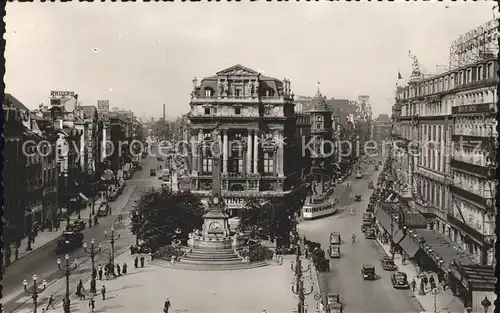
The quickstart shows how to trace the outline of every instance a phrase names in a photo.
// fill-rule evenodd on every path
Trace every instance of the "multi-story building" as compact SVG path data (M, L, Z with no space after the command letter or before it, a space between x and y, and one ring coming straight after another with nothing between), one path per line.
M11 245L15 244L19 247L21 240L25 235L25 209L27 201L26 192L26 188L22 187L25 183L26 169L26 156L23 152L23 137L24 129L23 120L25 120L27 108L10 94L5 94L2 105L4 121L4 127L3 131L4 143L3 158L4 156L3 181L4 195L3 202L3 231L2 236L4 261L5 266L9 266L12 254Z
M491 299L494 286L492 282L494 258L494 236L495 212L494 204L495 188L494 176L496 130L497 74L498 69L495 54L485 53L488 49L475 46L481 44L494 45L498 37L496 22L478 28L463 38L469 38L458 55L467 55L467 59L442 74L424 75L419 72L418 60L414 57L413 72L407 85L398 89L397 109L401 105L401 114L397 119L393 129L395 138L401 135L400 149L406 152L395 164L400 170L405 189L413 192L411 204L427 218L428 228L434 232L434 239L427 237L425 252L441 270L450 273L452 290L463 298L466 304L477 311L486 294ZM474 36L488 39L485 41L471 41ZM470 53L471 49L480 50L480 54Z
M191 96L189 119L191 123L192 148L191 191L207 198L212 188L212 164L210 143L217 138L211 138L213 128L218 127L222 133L222 195L231 214L237 214L236 210L242 207L249 197L281 197L294 191L298 186L298 180L301 174L301 144L295 142L296 128L296 119L293 102L294 97L288 79L280 80L265 76L253 70L240 65L235 65L203 79L198 83L197 79L193 81L194 89Z
M373 125L373 139L377 144L377 145L380 149L384 143L388 143L390 141L391 123L389 116L386 114L381 114L374 120Z

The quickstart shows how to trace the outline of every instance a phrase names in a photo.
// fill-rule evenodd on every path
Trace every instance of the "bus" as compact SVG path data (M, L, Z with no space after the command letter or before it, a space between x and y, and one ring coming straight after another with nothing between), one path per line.
M323 203L315 204L311 203L303 205L302 211L303 211L302 215L304 219L313 219L334 214L336 213L338 209L336 205L339 199L335 198Z

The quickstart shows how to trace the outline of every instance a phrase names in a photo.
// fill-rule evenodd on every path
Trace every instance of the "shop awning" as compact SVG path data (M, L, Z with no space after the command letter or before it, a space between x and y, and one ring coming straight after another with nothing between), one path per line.
M393 237L393 241L396 245L400 243L405 236L402 229L397 229L395 232Z
M378 208L375 213L375 217L376 219L386 231L390 233L391 231L391 220L390 215L385 212L382 208ZM392 228L392 230L394 230L398 227L396 223L393 223Z
M405 236L399 244L399 245L405 252L409 257L409 258L413 258L420 248L418 244L408 235L409 236Z
M497 280L492 266L480 265L465 265L454 263L450 264L450 270L455 277L462 282L463 285L468 289L473 289L469 291L494 291Z

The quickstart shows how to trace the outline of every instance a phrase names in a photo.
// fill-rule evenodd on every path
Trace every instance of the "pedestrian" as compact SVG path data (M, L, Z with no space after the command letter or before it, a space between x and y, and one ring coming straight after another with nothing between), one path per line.
M406 263L406 257L403 253L402 255L402 265L405 265Z
M136 256L134 260L134 267L137 268L138 268L138 257Z
M51 308L55 309L54 304L54 299L53 294L50 294L48 301L48 303L46 309L47 311L49 307L53 307Z
M141 256L140 259L141 268L145 267L144 266L144 262L145 260L144 256Z
M86 291L83 285L81 287L80 296L80 300L85 300L85 293Z
M169 309L171 306L171 304L169 298L166 298L165 302L164 303L164 313L168 313Z
M426 289L429 281L427 276L424 276L423 279L424 286Z
M123 263L122 268L122 274L125 275L127 274L127 264L125 263Z
M89 306L91 310L91 312L94 312L95 306L95 300L91 297L89 300Z
M92 226L92 218L89 218L88 220L89 228L93 227Z
M430 283L432 289L432 287L433 283L435 286L435 280L432 274L429 279L429 283Z
M48 224L49 231L52 232L53 230L53 224L52 220L48 220L47 224Z
M416 282L414 278L413 277L411 284L412 291L414 292L416 288Z
M98 220L98 215L96 215L98 214L94 215L93 220L94 218L94 225L99 225Z
M95 280L91 280L90 283L90 291L94 296L96 293L96 282Z
M309 257L309 250L306 248L304 252L306 252L304 254L306 259L310 258Z
M104 285L103 285L101 289L102 299L103 300L105 300L106 289Z
M82 281L80 278L78 285L77 283L76 291L76 295L81 298L81 296L83 285Z
M102 266L100 265L98 265L98 272L99 280L102 280L103 272Z
M117 275L120 276L121 276L121 270L119 264L116 264L115 267L116 267Z

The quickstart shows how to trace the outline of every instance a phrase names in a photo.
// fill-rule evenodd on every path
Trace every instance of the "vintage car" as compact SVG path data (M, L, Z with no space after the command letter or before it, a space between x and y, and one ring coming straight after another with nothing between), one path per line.
M170 183L168 182L162 181L161 186L162 189L165 190L169 190L170 188Z
M140 164L137 164L135 168L137 168L135 169L139 171L144 169L143 168L142 164L138 163Z
M138 245L132 245L130 248L131 255L138 254L147 254L152 251L150 249L146 244L140 244Z
M357 194L356 196L355 194L355 201L361 201L362 199L362 195L361 194Z
M57 216L59 220L66 219L68 216L68 211L67 207L60 207L59 211L57 215Z
M375 266L373 265L367 264L363 264L361 270L361 275L364 281L365 280L374 280L376 279Z
M374 168L375 171L378 171L379 170L379 166L377 165L375 165Z
M338 245L330 245L329 250L330 259L331 258L339 258L341 257L340 248Z
M57 240L56 253L58 254L63 253L67 253L74 249L74 248L78 248L83 246L83 235L81 232L77 232L65 231L67 232L63 232L62 236Z
M99 206L97 212L97 216L107 216L109 211L109 203L107 201L103 201Z
M360 171L356 171L355 175L355 179L356 178L358 179L363 178L363 173Z
M341 303L331 303L327 305L328 311L328 313L343 313L343 307Z
M327 304L336 303L340 303L340 298L338 293L329 292L326 296Z
M156 176L156 169L152 168L151 170L150 168L150 176Z
M373 203L369 203L367 207L366 212L374 212Z
M391 281L394 288L409 288L409 286L407 276L404 272L398 272L400 271L393 273L391 277Z
M161 157L157 157L157 161L161 162L165 160Z
M387 256L385 256L381 261L381 263L382 269L390 271L394 271L397 270L397 266L396 266L394 261L391 257Z
M369 212L364 212L362 218L362 220L363 224L367 225L371 225L373 218L372 214Z
M66 226L66 231L69 232L79 232L85 229L86 224L85 223L83 220L76 220Z
M112 191L108 193L108 198L107 196L108 201L113 202L111 201L115 201L118 197L119 196L118 191Z
M341 236L339 232L334 232L330 233L330 244L335 245L340 245L341 243Z
M376 239L376 235L375 230L374 228L366 228L365 232L364 232L366 240L367 239Z
M369 189L374 189L374 185L373 181L369 181L368 186Z

